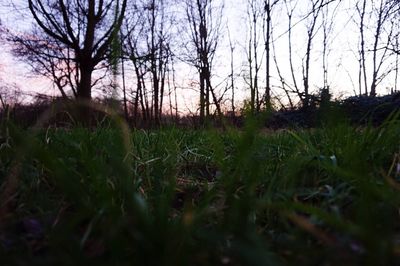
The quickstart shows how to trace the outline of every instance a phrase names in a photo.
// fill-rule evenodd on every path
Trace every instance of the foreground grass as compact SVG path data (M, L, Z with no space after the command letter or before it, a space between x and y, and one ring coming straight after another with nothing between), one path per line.
M155 131L136 131L128 136L110 127L91 131L83 129L66 130L50 129L34 135L5 124L3 130L3 142L0 148L0 181L2 185L0 228L0 255L3 265L73 265L94 263L100 265L398 265L400 260L399 189L399 142L400 124L394 119L377 128L369 127L358 129L342 124L306 131L286 131L267 133L257 130L256 123L249 122L245 130L206 131L167 129Z

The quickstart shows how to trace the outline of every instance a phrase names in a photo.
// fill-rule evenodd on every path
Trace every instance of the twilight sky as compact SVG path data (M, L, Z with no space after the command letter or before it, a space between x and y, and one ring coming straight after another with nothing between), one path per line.
M333 19L332 30L328 36L329 47L328 68L328 80L330 88L335 96L352 95L358 91L358 49L359 39L357 21L359 20L355 7L357 0L342 0L339 6L335 9L336 3L332 4L326 14L329 19ZM247 71L246 53L248 36L248 26L246 10L246 0L225 0L224 21L223 31L214 64L214 87L221 92L227 85L225 81L229 74L230 59L227 32L228 25L235 47L234 62L238 102L249 97L249 91L246 86L245 75ZM54 95L58 92L48 81L31 73L29 67L12 57L9 50L10 46L3 44L0 51L0 83L14 84L25 92L38 92ZM288 85L293 83L289 66L288 37L287 31L288 25L287 10L283 0L276 7L273 14L273 33L276 58L281 73ZM309 12L308 0L291 0L291 5L296 7L292 20L293 44L293 59L295 74L298 83L302 84L302 64L305 53L307 26L309 19L304 19L304 15ZM20 32L28 29L31 24L31 18L22 16L15 8L23 12L25 1L21 0L3 0L0 4L0 20L5 27L12 31ZM178 71L177 78L180 88L179 97L181 108L195 110L197 103L197 90L191 81L197 79L196 70L189 67L183 63L179 63L177 67ZM316 33L313 44L313 51L311 57L311 68L310 87L314 91L323 86L322 55L322 20L318 20ZM283 91L278 87L281 85L274 60L271 59L271 81L275 95L283 95ZM384 94L394 87L394 70L378 85L378 94ZM374 31L375 18L372 13L367 18L369 25L366 30L367 40L367 48L371 50ZM387 59L382 67L383 72L395 69L394 55ZM372 74L372 56L367 54L367 74L369 81ZM261 89L265 83L264 67L260 71ZM263 57L262 36L260 41L259 54ZM264 66L264 61L260 61L260 65ZM229 98L229 92L225 96Z

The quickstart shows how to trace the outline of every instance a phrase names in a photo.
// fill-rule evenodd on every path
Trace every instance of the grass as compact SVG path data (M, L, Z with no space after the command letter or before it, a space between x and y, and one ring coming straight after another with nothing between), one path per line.
M94 130L49 128L32 133L5 123L2 130L3 142L0 148L0 181L2 185L0 227L0 254L3 265L85 265L93 263L99 265L398 265L400 260L399 191L399 141L400 125L395 116L378 127L355 128L343 122L310 130L290 130L268 133L259 130L256 121L249 120L244 130L187 130L170 128L153 131L136 130L128 134L117 127L108 126Z

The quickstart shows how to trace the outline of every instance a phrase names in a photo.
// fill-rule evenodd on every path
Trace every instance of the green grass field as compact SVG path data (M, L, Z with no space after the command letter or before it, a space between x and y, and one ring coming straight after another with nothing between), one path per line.
M187 130L170 128L151 131L137 130L131 132L111 126L91 130L83 129L44 129L34 132L18 129L10 124L3 124L0 151L1 214L0 219L0 251L1 265L160 265L400 265L400 123L392 117L378 127L365 127L355 128L345 123L338 123L312 130L287 130L268 132L259 129L256 121L248 121L245 129L211 130Z

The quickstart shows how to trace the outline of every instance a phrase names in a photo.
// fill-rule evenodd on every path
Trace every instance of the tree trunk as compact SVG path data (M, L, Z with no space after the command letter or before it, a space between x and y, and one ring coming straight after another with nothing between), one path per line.
M205 86L203 69L201 69L199 74L200 82L200 124L202 124L203 125L205 121Z
M91 83L92 71L93 71L91 67L89 67L85 64L86 65L81 65L80 70L80 76L81 74L79 85L77 91L77 98L78 100L89 101L91 100Z
M75 118L77 122L82 124L84 126L91 126L91 114L92 110L88 105L91 99L91 80L93 69L86 64L80 66L80 79L79 84L77 90L77 94L78 106L76 116Z
M121 62L122 80L123 97L124 113L124 114L126 121L129 121L128 106L127 96L126 91L126 87L125 70L124 62L123 58Z
M271 29L271 6L270 1L265 1L265 10L267 14L266 25L267 26L266 33L265 43L266 59L266 83L265 94L264 98L266 109L269 109L271 104L271 100L270 81L270 49Z

